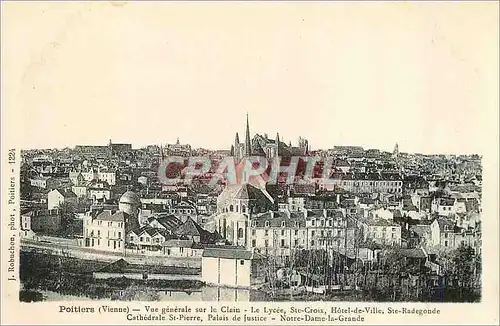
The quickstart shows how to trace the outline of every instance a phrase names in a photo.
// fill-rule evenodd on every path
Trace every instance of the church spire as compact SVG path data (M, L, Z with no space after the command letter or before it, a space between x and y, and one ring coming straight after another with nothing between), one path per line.
M250 136L249 125L248 112L247 114L246 126L245 145L245 156L247 157L252 155L251 152L251 145Z
M280 155L279 154L279 148L280 142L279 133L277 133L275 142L276 144L276 156Z
M236 133L235 138L234 144L232 147L232 152L234 152L230 155L233 156L237 159L240 159L240 142L238 133Z

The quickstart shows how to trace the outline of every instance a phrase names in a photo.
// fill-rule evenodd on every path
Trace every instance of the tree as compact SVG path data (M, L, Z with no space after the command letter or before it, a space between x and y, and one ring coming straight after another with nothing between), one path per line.
M439 255L438 262L442 266L443 270L442 274L446 281L446 294L444 300L449 301L456 301L460 302L469 301L475 301L478 296L475 289L480 288L480 278L481 260L480 255L474 253L474 249L468 246L460 246L460 247L450 252L442 253Z
M61 220L61 225L60 230L58 233L59 236L67 237L71 237L75 235L82 235L83 231L83 221L76 218L76 214L78 211L78 204L65 202L60 205L58 210Z
M459 292L459 298L462 300L468 300L473 295L474 285L474 275L476 260L475 256L474 251L471 247L467 246L461 246L456 250L454 252L452 258L455 279L456 281L456 286Z
M392 293L392 301L396 301L396 297L399 291L400 291L401 279L407 271L406 260L399 250L395 249L390 249L385 252L383 259L383 268L385 273L389 278L390 283L389 288Z

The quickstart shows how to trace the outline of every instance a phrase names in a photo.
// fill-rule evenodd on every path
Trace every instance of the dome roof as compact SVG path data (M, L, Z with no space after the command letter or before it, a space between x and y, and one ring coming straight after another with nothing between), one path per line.
M137 194L131 191L126 191L121 197L119 201L119 203L133 204L137 205L141 205L141 202Z

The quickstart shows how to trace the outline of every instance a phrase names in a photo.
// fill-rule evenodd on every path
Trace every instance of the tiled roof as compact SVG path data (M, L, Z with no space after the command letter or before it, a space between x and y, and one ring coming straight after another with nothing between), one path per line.
M194 242L191 240L173 239L171 239L166 241L161 245L164 247L169 247L190 248L193 246Z
M388 220L384 219L365 219L364 222L365 223L368 225L373 226L395 226L393 227L399 226L398 224Z
M247 184L233 185L228 185L222 192L219 196L217 200L217 205L222 207L227 205L234 199L244 199L255 200L257 205L262 204L263 206L267 206L272 205L274 201L266 189L256 187L248 183Z
M138 236L145 234L150 235L148 236L153 237L159 234L165 237L166 237L169 235L165 234L164 230L153 228L149 226L143 226L143 227L130 231L133 232Z
M111 221L115 221L124 222L127 218L130 215L122 211L118 211L112 215L110 211L106 210L102 212L95 218L98 220Z
M203 253L203 257L223 258L228 259L241 259L248 260L252 259L253 253L250 251L242 249L235 249L223 248L225 249L219 248L205 248Z
M284 222L285 227L291 228L294 227L305 227L305 222L306 220L302 212L296 212L288 214L284 212L270 212L272 211L251 216L251 223L256 227L266 227L266 221L269 225L269 227L282 227Z
M404 256L410 258L426 258L426 256L425 252L421 249L398 249L399 252Z
M204 233L209 231L204 230L201 226L192 219L188 218L185 223L179 226L175 232L177 235L182 236L202 236L203 232Z
M182 221L175 216L169 213L156 213L156 214L149 218L148 217L148 222L151 223L154 219L168 230L175 230L181 223L182 225Z

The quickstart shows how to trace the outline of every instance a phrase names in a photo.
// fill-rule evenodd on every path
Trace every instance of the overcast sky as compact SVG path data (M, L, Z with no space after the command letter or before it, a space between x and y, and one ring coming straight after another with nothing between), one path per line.
M312 148L331 148L335 145L359 145L391 151L397 141L401 151L432 153L483 153L498 121L498 3L472 3L259 3L255 4L233 3L152 3L96 3L10 3L2 5L2 49L4 77L4 107L15 111L22 124L18 129L20 145L24 148L39 148L73 146L77 144L106 144L110 138L115 142L130 142L137 146L174 142L176 138L195 147L229 149L237 131L244 140L245 114L249 112L251 133L267 133L273 139L278 131L282 139L296 144L299 135L308 139Z

